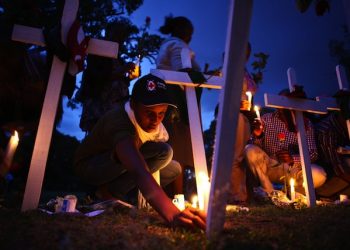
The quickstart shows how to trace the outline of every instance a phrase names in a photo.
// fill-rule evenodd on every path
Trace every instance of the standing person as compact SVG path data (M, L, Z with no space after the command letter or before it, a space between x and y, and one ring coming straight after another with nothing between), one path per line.
M80 121L80 128L87 133L91 132L92 129L100 117L119 103L125 102L129 97L130 74L135 69L135 65L130 62L125 62L120 56L116 59L102 57L93 55L89 55L87 59L87 69L84 71L82 79L82 86L77 95L77 99L82 102L82 113ZM126 20L118 20L109 24L106 29L106 40L117 42L121 47L130 34L128 30L130 25Z
M274 190L272 183L283 183L282 177L286 178L291 177L296 178L296 188L302 190L303 179L299 151L296 128L293 121L292 111L284 109L278 109L275 112L266 114L261 117L261 123L258 122L253 131L252 136L252 144L247 145L245 151L245 155L247 163L252 174L259 182L268 196ZM318 155L314 133L314 129L310 120L304 115L305 127L309 154L310 154L313 183L315 188L320 187L326 180L326 173L323 168L314 163L317 159ZM304 92L298 93L295 92L289 93L289 90L283 90L278 94L286 96L293 96L306 97Z
M157 68L160 69L176 71L189 70L200 71L200 66L196 63L194 53L189 46L194 30L194 28L191 22L188 18L181 16L175 17L169 16L165 18L165 23L159 29L162 34L170 35L161 45L156 62ZM186 167L193 168L194 166L190 130L188 117L186 97L184 89L182 86L174 85L170 85L169 88L178 108L177 112L170 113L165 119L164 123L169 133L169 143L172 147L174 151L174 160L178 161L181 164L183 171ZM175 182L173 193L183 193L183 175L181 175ZM190 54L191 64L184 65L182 56L181 56L184 51ZM199 93L196 97L200 97Z
M246 184L246 167L244 164L244 150L250 137L251 131L251 127L250 125L255 117L255 113L252 110L252 102L249 102L247 96L246 92L249 91L253 97L257 90L257 85L249 73L245 67L243 82L241 98L241 104L237 127L236 140L234 150L234 158L232 167L231 178L231 195L227 203L236 204L245 204L248 199ZM251 53L251 44L248 42L246 50L246 62L248 61Z
M166 142L168 138L168 134L162 123L165 114L169 105L174 105L168 95L168 89L166 83L161 79L150 74L138 79L132 90L131 99L123 105L119 105L108 112L99 120L91 132L77 149L74 166L76 173L86 182L99 188L96 194L99 198L106 199L117 197L121 197L136 186L140 189L145 198L158 213L170 224L191 227L205 228L205 216L197 210L188 208L181 212L172 202L150 174L160 169L161 186L165 186L175 179L180 174L181 169L178 163L172 160L172 149Z

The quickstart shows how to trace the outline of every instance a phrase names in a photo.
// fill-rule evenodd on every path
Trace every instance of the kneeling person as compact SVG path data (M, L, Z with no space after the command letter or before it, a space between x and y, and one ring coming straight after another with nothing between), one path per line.
M205 229L205 217L196 210L188 209L180 212L150 174L160 170L161 185L165 186L174 180L182 172L179 164L172 160L173 153L171 147L167 144L168 134L162 123L165 114L169 105L173 105L169 97L166 83L158 77L149 74L139 79L135 84L132 91L131 99L123 105L117 107L105 114L98 122L92 131L84 140L77 150L74 165L76 173L86 182L98 187L98 194L107 198L122 197L137 185L151 206L168 222L176 225L195 226Z

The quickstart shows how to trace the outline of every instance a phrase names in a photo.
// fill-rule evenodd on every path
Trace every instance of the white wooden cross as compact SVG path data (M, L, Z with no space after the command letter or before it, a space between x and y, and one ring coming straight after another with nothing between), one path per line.
M214 239L223 228L225 217L227 197L230 185L230 178L233 159L237 123L240 106L245 58L246 45L248 41L249 26L252 7L252 0L240 1L231 0L226 43L224 71L224 78L212 76L214 77L204 76L209 81L199 86L205 88L224 89L220 94L220 100L214 156L214 164L212 169L210 193L207 215L207 235L209 239ZM151 73L157 75L162 78L169 84L176 84L185 86L186 97L189 117L192 147L196 176L196 180L198 196L204 191L201 186L201 178L198 178L200 173L208 177L205 155L202 131L196 97L195 88L198 84L192 82L187 73L164 70L152 70ZM231 43L234 39L235 44ZM185 53L180 54L183 57ZM182 61L190 61L182 59Z
M294 114L294 120L297 130L297 135L302 168L303 177L305 185L305 190L307 201L308 207L312 207L316 205L316 200L315 193L312 176L310 154L309 156L307 141L303 116L303 112L308 112L321 114L325 114L328 112L326 103L310 100L298 98L291 98L283 96L267 94L265 92L264 97L266 106L269 107L287 109L291 110ZM296 75L294 69L289 68L287 72L290 92L294 90L294 86L297 83L296 79Z
M341 90L349 90L349 85L347 80L345 71L343 67L339 65L336 66L336 71L339 88ZM335 98L327 97L316 97L316 100L326 104L328 109L331 110L335 110L340 111L340 108L337 103ZM350 119L348 119L347 121L346 119L346 123L349 139L350 137Z
M63 62L54 55L42 110L37 133L32 157L26 185L22 207L22 211L33 209L37 208L39 202L48 154L52 135L55 117L64 75L66 69L67 63ZM15 25L13 31L12 40L33 44L41 46L45 46L43 34L41 29L23 26L19 25ZM79 5L79 0L66 0L64 7L61 21L62 31L61 29L62 38L62 42L66 43L68 31L75 20ZM117 58L118 50L118 44L113 42L94 39L90 39L87 53L113 58Z
M185 90L189 119L190 131L194 165L196 176L196 182L198 197L204 197L209 194L205 194L203 188L203 177L209 180L209 178L205 153L204 146L202 129L196 95L195 91L195 87L198 86L198 83L193 83L187 72L170 71L168 70L153 69L151 73L165 80L166 84L173 84L185 86ZM222 85L222 78L217 76L211 76L205 75L205 77L209 82L199 85L199 87L217 89L221 89ZM190 58L189 53L182 53L181 57L185 57ZM181 58L185 61L190 61L183 58Z

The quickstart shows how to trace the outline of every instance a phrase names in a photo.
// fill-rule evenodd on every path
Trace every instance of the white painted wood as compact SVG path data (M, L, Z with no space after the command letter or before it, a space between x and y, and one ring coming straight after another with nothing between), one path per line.
M45 46L45 42L43 34L42 29L36 28L15 24L13 29L12 36L12 40L20 42L28 43L40 46ZM92 38L91 38L87 49L87 53L101 56L108 57L117 58L118 54L118 44L114 42Z
M22 211L33 209L37 207L39 202L44 175L52 134L62 83L67 63L61 61L55 56L54 56L44 101L36 138L30 167L22 205ZM43 46L45 46L43 34L41 29L33 28L20 25L15 25L12 35L12 40ZM76 17L78 9L79 1L77 0L71 0L65 2L64 10L61 21L62 29L62 42L66 41L66 37L69 30ZM117 58L118 44L94 39L91 48L89 44L88 51L98 54L99 55L107 56L113 58ZM103 46L99 49L99 43Z
M347 80L346 73L344 69L341 65L337 65L336 68L336 72L338 83L339 89L342 90L349 90L349 85ZM328 97L316 97L316 100L326 105L329 110L333 110L340 111L340 108L337 103L335 98ZM346 120L346 124L349 137L350 139L350 120Z
M326 97L316 97L316 101L320 102L321 103L326 106L328 110L333 111L340 111L340 109L337 104L335 99L334 98Z
M13 28L12 36L12 40L20 42L28 43L40 46L45 46L45 43L44 36L41 28L35 28L21 25L15 24Z
M341 65L337 65L336 67L336 71L339 87L340 90L349 90L349 84L347 80L345 69Z
M50 75L46 92L42 111L39 124L29 171L22 206L22 211L36 208L39 202L45 170L52 134L57 107L65 70L66 64L54 56Z
M269 107L276 108L281 108L299 111L306 112L310 112L320 114L327 114L328 110L328 106L324 103L320 103L316 101L298 98L291 98L284 96L277 95L265 93L264 95L265 105Z
M206 159L205 152L203 137L203 133L201 124L199 111L197 101L197 99L194 87L185 87L185 89L189 119L190 131L193 156L196 179L197 191L198 197L205 197L205 194L203 192L201 179L197 177L201 174L208 177L208 171Z
M297 110L292 112L295 114L295 124L297 128L297 132L298 142L302 168L305 192L307 200L307 206L312 207L316 206L316 198L315 193L312 176L310 156L308 150L307 140L304 121L303 112ZM296 75L294 69L290 68L287 71L289 87L290 91L293 91L294 89L293 85L297 83L296 79ZM312 113L312 110L307 111Z
M67 63L61 61L55 56L54 56L46 92L42 111L40 119L31 162L26 185L22 207L22 211L36 208L39 202L48 154L52 135L53 127L57 109L60 93L60 92ZM65 43L66 39L65 39L71 25L74 21L78 10L79 0L65 1L64 11L61 22L63 35L62 38L62 42Z
M153 69L151 73L163 79L168 84L175 84L185 86L185 90L187 106L189 117L190 132L194 164L195 172L197 177L201 172L204 176L208 176L207 163L206 161L204 145L202 129L196 95L195 88L196 84L192 83L191 79L186 72L171 71L165 70ZM201 179L196 177L196 181L198 197L204 197L203 191L201 187ZM209 80L215 80L217 84L221 83L222 78L218 77L212 77L214 78ZM207 87L207 85L213 85L206 83L200 86Z
M165 80L167 84L172 84L190 87L194 87L198 86L198 83L193 83L190 78L188 74L184 72L165 70L155 69L151 69L150 73L161 78ZM199 87L205 88L220 89L222 88L223 82L223 78L218 76L216 76L204 75L204 76L207 80L207 82L203 84L199 85Z
M211 240L215 238L217 234L222 232L224 224L227 200L230 187L230 179L234 154L234 148L236 136L236 132L241 96L244 71L246 46L248 42L250 23L253 5L253 0L247 0L243 1L235 0L230 0L229 15L228 22L223 77L224 75L224 88L220 93L218 118L216 132L216 141L214 150L209 203L207 218L207 230L206 228L207 237Z

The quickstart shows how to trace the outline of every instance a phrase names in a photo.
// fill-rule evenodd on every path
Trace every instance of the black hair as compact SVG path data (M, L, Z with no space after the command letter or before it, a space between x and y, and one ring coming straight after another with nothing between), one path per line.
M184 27L188 27L192 29L193 29L193 26L191 21L187 18L183 16L174 17L171 15L165 17L165 21L164 25L159 28L159 31L163 34L169 34L173 35L177 33L180 30L178 29L183 29Z

